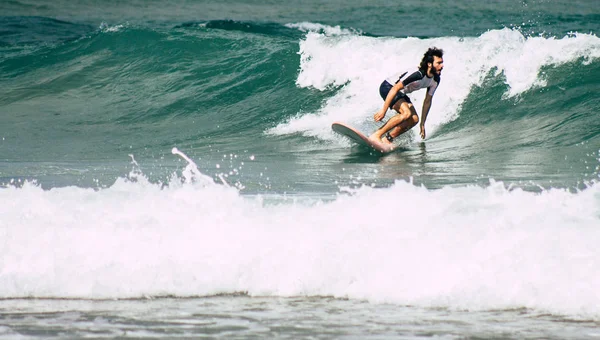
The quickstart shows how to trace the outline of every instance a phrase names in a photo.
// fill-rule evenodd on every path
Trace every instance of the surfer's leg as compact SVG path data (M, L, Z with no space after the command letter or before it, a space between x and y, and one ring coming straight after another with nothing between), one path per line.
M409 106L411 113L410 117L399 124L393 128L389 131L389 136L390 134L391 138L395 138L414 127L419 121L419 118L415 109L413 105L409 103Z
M407 120L411 123L410 127L414 126L415 124L412 119L408 120L410 119L413 113L414 109L412 105L403 100L399 100L392 108L398 112L398 114L392 117L380 128L372 134L369 138L373 139L379 142L382 141L382 136L387 132L399 125L405 126L402 123ZM389 143L387 139L383 142Z

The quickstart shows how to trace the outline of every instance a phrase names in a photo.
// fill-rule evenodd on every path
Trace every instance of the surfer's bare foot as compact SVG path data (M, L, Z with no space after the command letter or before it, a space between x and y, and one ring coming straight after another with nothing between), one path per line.
M380 138L379 138L373 134L374 135L369 136L368 139L375 143L382 143L382 139Z
M385 145L391 145L393 144L392 141L391 141L384 137L385 138L381 138L381 143L383 143Z

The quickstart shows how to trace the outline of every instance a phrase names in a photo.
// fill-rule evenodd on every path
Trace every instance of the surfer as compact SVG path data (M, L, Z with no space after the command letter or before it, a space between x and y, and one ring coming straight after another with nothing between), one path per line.
M431 106L432 98L440 82L440 76L443 69L443 50L434 47L428 49L425 53L419 66L418 70L412 73L408 71L400 73L388 78L381 83L379 91L384 103L383 108L377 112L374 116L375 121L381 121L385 116L389 108L395 110L398 114L392 117L380 128L372 134L369 138L377 141L381 141L387 144L391 144L394 138L409 130L417 124L419 120L417 113L407 94L426 87L427 91L422 110L420 128L420 135L423 140L426 136L425 127L425 122Z

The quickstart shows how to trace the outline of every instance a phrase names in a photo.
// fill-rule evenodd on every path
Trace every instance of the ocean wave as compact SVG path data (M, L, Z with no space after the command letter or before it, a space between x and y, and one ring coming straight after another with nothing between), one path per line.
M476 38L447 37L428 39L406 38L377 38L353 35L329 36L325 34L309 32L300 44L301 59L297 85L322 91L332 88L339 88L336 95L327 100L318 111L301 114L269 130L268 133L277 135L299 133L327 140L335 139L327 123L342 120L366 129L374 129L374 124L368 122L368 118L382 105L377 90L380 82L392 73L405 68L416 67L424 51L433 45L444 49L445 69L427 123L435 131L441 126L458 118L464 103L490 76L501 77L506 89L501 100L518 100L519 96L531 90L543 88L548 84L544 68L555 67L572 62L579 62L583 65L589 65L600 57L600 39L591 34L575 34L561 38L526 37L517 30L504 29L489 31ZM410 95L418 107L425 96L421 91Z
M76 23L44 17L34 16L2 16L0 19L0 44L7 46L24 46L22 45L35 46L40 44L44 45L70 41L80 38L84 36L93 30L92 26L86 24Z
M17 162L25 155L31 159L78 161L82 159L111 159L121 164L125 153L134 152L142 157L159 157L172 145L194 149L197 154L262 150L277 159L301 158L310 150L323 153L305 162L330 159L333 151L341 158L350 144L331 131L331 123L339 119L368 132L377 128L371 117L382 103L376 88L391 70L416 64L425 49L433 44L446 50L446 67L427 122L429 156L447 167L454 167L456 160L464 161L458 169L438 174L441 182L474 183L481 174L508 181L541 182L544 186L577 187L594 174L590 155L595 154L600 129L595 118L597 97L598 40L595 36L577 34L561 38L528 38L512 30L491 31L480 37L468 38L450 37L431 39L380 37L376 38L357 34L328 34L282 27L293 35L247 33L236 29L178 28L169 27L149 28L132 25L108 25L109 32L95 27L90 36L4 60L0 64L5 92L0 98L4 128L1 135L5 162ZM43 178L40 174L47 175L45 184L50 186L81 182L82 175L65 176L59 168L31 170L8 163L8 169L1 178ZM407 159L410 167L421 147L413 147L420 138L411 132L397 140L409 154L392 156ZM97 176L110 183L120 174L108 171ZM417 107L421 105L423 93L417 93L412 98ZM523 59L534 54L529 65L523 66ZM82 165L90 171L105 171Z
M229 31L235 31L254 34L274 35L275 36L286 37L295 39L300 37L300 33L293 29L284 25L276 23L253 22L247 21L225 20L211 20L209 21L196 21L188 22L175 26L176 29L182 28L187 29L192 28L211 29L215 29Z
M432 190L400 180L388 188L341 188L338 198L332 201L264 203L262 196L243 197L235 187L216 183L199 172L191 160L187 167L164 184L151 184L138 169L108 188L97 190L69 187L44 190L32 183L0 189L1 207L0 298L140 298L150 296L205 296L243 292L252 296L331 296L407 305L483 310L526 307L561 314L582 314L600 318L600 303L595 289L600 283L600 254L594 240L599 238L600 194L597 182L578 192L555 189L532 193L491 181L488 187L472 186ZM399 222L395 209L379 209L375 221L372 207L396 199L412 203L413 211Z
M299 30L303 32L311 32L321 34L328 36L353 35L361 35L364 33L359 30L351 28L343 28L339 25L335 26L323 25L323 24L308 22L303 22L299 23L295 23L287 24L285 26L290 28L294 28Z

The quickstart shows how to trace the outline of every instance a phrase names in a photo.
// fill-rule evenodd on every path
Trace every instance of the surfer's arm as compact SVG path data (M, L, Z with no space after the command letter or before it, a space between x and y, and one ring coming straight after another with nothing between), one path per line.
M424 139L426 134L425 131L425 124L431 105L433 96L431 94L427 93L424 101L421 115L420 126L420 134L422 139Z
M404 85L399 81L391 88L384 102L383 108L377 112L374 116L375 121L381 121L385 116L394 98L398 92L404 88Z

